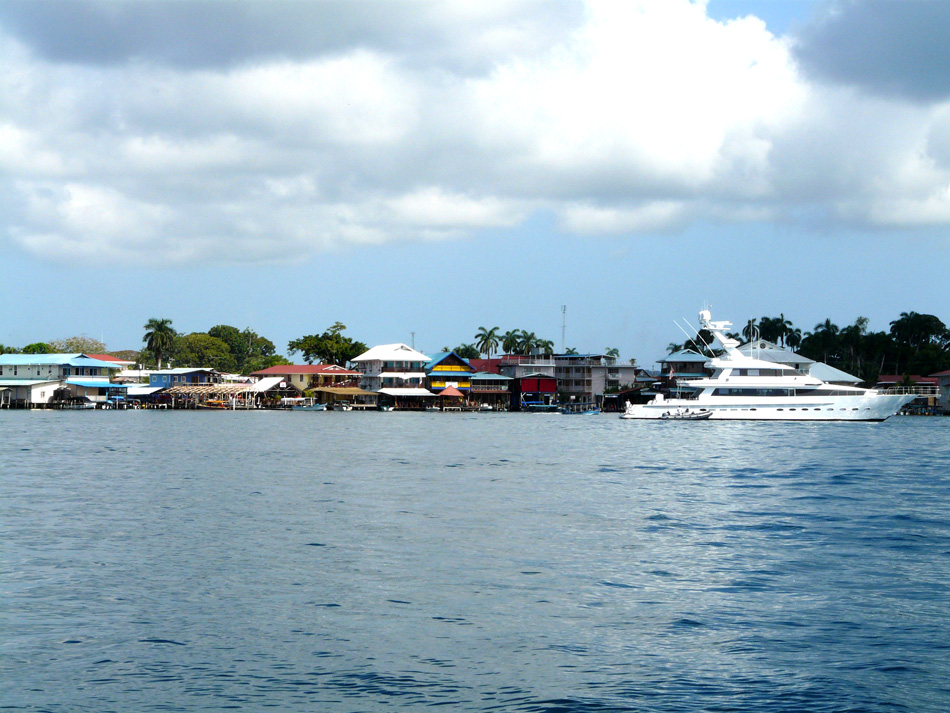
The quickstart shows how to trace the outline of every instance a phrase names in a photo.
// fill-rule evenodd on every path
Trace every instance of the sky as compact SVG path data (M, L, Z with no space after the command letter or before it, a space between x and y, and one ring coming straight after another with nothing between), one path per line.
M145 321L165 316L184 334L226 323L267 336L285 354L287 341L344 322L349 336L369 344L404 342L429 352L471 341L479 327L526 330L583 353L614 349L648 367L684 336L675 323L694 323L702 307L740 327L750 317L783 315L805 331L827 318L843 326L864 315L876 331L911 309L950 321L950 52L950 2L863 0L627 0L615 2L248 1L164 2L0 0L0 301L0 343L12 346L82 334L104 341L110 350L141 348Z

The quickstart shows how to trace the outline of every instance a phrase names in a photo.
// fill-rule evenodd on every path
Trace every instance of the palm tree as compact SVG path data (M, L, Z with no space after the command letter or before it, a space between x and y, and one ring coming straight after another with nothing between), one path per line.
M522 330L519 337L518 350L521 354L529 355L533 349L537 347L538 339L535 333Z
M605 356L615 359L619 357L619 349L615 348L607 348L605 351Z
M780 313L778 320L778 326L780 333L781 344L784 348L786 345L786 339L793 327L793 323L789 320L785 319L784 313Z
M553 341L549 340L539 340L536 346L544 355L548 356L553 354L554 349L554 345Z
M752 318L748 320L747 325L742 329L742 334L745 339L750 342L757 338L758 334L758 328L756 325L756 320Z
M801 344L803 336L801 328L793 328L786 331L783 340L783 345L793 349L797 348Z
M478 332L475 336L475 345L480 353L484 354L490 359L492 354L499 344L500 340L498 335L499 327L494 327L490 329L480 326Z
M501 347L506 354L513 354L518 348L521 332L518 330L508 330L501 338Z
M150 318L144 326L146 331L143 337L147 349L156 356L158 370L160 370L163 355L169 351L173 345L176 333L172 326L172 320L165 318Z

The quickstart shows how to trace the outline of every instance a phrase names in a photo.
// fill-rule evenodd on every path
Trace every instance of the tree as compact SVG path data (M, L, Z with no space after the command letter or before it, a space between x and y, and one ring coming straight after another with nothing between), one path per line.
M787 348L796 349L801 344L803 335L800 328L791 328L784 334L783 345L789 347Z
M21 349L21 353L26 354L42 354L55 353L49 344L41 342L38 342L27 345ZM95 354L100 352L91 352Z
M519 330L509 330L500 338L502 339L501 346L503 350L507 354L514 354L518 349L520 334L521 334Z
M212 368L226 372L232 372L235 368L234 360L227 343L206 333L192 333L176 338L174 349L176 357L176 363L180 366L203 368Z
M239 373L249 374L275 366L286 365L293 364L281 355L272 355L270 356L263 356L251 357L244 362L243 367Z
M537 347L538 338L534 332L529 332L522 330L519 337L518 350L522 355L529 355Z
M478 332L475 336L475 345L481 354L485 354L489 359L500 342L498 334L499 327L494 327L490 329L480 326Z
M234 360L236 369L242 373L246 372L245 364L247 360L273 356L276 352L276 347L270 340L260 336L250 328L246 328L242 331L230 325L216 325L207 331L210 336L220 339L228 344L229 350Z
M53 353L64 353L71 354L75 353L92 354L104 353L106 350L106 345L102 342L86 336L87 335L80 335L51 341L47 343Z
M753 318L748 320L747 324L742 330L742 334L746 341L750 342L757 338L759 332L756 324L756 320Z
M13 347L8 347L0 343L0 354L13 354L18 353L17 349Z
M537 347L543 355L549 356L553 354L554 350L554 345L553 341L549 340L538 340Z
M605 356L616 359L620 354L619 349L615 348L607 348L605 351Z
M573 347L572 347L565 349L565 355L577 355L578 353L577 349Z
M145 332L143 339L147 349L156 358L157 368L161 369L162 357L174 347L174 343L177 333L172 327L172 320L165 318L150 318L144 326Z
M453 350L456 354L464 359L478 359L481 353L475 344L462 343Z
M300 351L305 361L310 365L317 359L320 363L329 364L335 364L342 366L367 350L367 346L361 342L352 340L341 333L347 328L340 322L336 322L329 329L319 335L308 335L288 342L288 353L293 354Z

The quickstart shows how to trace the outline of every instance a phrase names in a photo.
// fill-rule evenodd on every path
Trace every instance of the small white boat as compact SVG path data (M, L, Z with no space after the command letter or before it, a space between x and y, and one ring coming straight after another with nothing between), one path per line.
M663 420L706 420L711 417L712 411L704 409L695 410L691 411L688 407L684 410L678 409L674 411L664 413L659 418Z
M322 403L318 403L313 397L300 397L296 398L286 397L281 399L281 407L292 410L303 411L327 411L326 405Z

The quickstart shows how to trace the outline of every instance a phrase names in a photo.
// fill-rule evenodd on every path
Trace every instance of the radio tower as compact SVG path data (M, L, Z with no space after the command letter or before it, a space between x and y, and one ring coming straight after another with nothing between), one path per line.
M562 317L562 353L566 351L566 305L561 305Z

